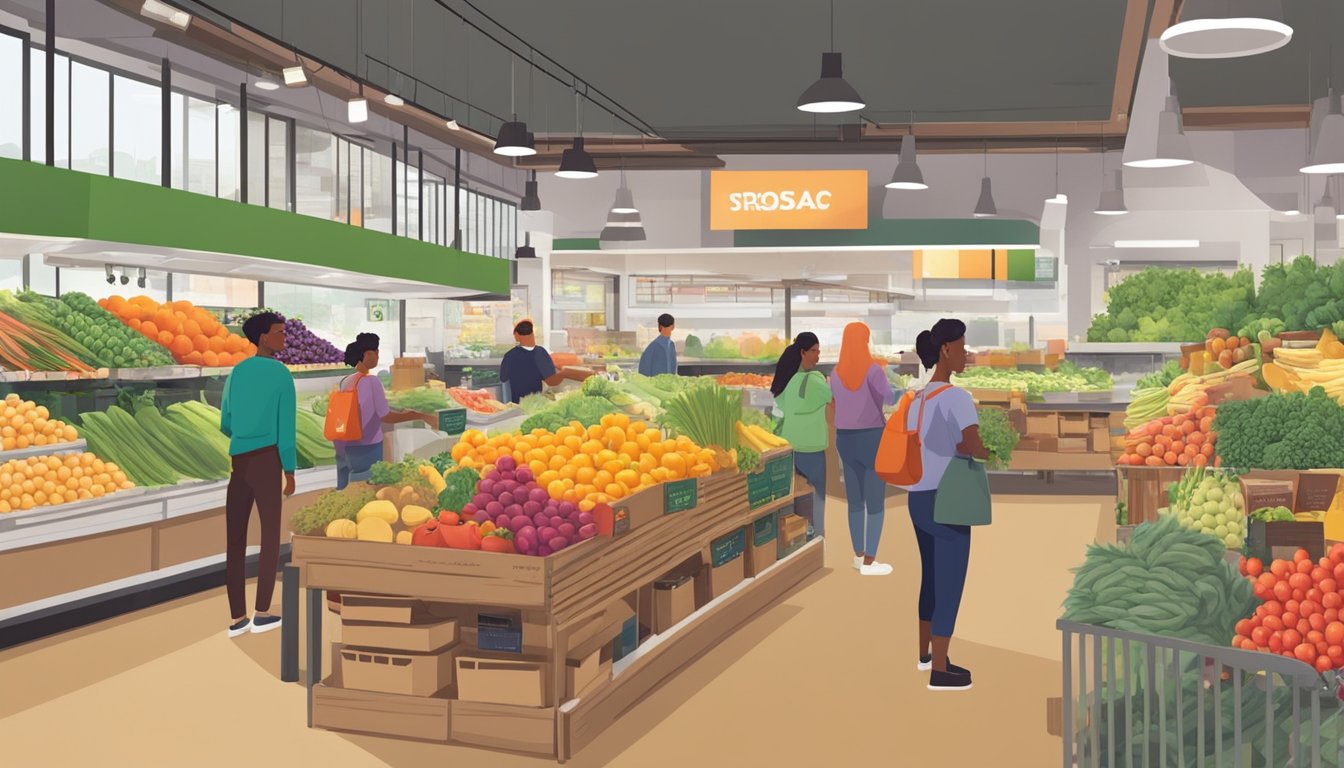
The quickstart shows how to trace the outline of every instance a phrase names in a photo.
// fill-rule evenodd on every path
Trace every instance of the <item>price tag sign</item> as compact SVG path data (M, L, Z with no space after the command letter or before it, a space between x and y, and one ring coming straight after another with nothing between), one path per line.
M665 495L665 514L670 514L690 510L696 507L698 503L698 484L696 478L664 483Z
M748 504L750 509L755 509L772 502L775 499L768 472L761 471L747 475Z
M453 435L459 435L465 432L467 424L467 412L465 408L450 408L437 411L438 419L438 431Z
M765 474L770 480L771 491L774 499L782 499L791 494L794 469L793 454L787 454L770 460L765 467Z

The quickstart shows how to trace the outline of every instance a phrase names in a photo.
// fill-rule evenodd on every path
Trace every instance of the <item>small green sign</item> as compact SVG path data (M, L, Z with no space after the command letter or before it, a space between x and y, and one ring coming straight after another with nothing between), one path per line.
M770 503L775 500L774 492L769 475L765 470L747 475L747 488L749 508L755 509Z
M698 503L698 481L693 478L664 484L665 494L665 514L670 514L695 508Z
M765 474L769 477L772 494L775 499L781 499L791 495L794 471L794 463L792 453L769 460L765 465Z
M467 413L465 408L451 408L438 410L438 431L453 435L459 435L465 432L467 424Z
M757 547L761 547L773 541L777 538L777 526L778 514L768 514L754 521L753 526L753 544Z
M711 563L714 568L721 567L741 556L745 553L747 531L745 527L718 539L711 543Z

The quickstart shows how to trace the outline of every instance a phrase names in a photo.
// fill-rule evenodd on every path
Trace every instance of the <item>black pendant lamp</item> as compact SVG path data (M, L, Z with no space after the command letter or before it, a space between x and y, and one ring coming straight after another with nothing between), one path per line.
M525 183L525 193L520 202L520 210L525 211L537 211L541 210L541 202L539 198L538 185L535 171L530 171L530 177Z
M593 158L584 148L584 140L582 136L582 104L576 87L575 91L576 103L576 117L577 133L570 148L563 151L560 166L555 175L560 178L571 179L589 179L597 177L598 173Z
M844 79L841 54L834 51L834 0L831 1L831 51L822 54L821 77L802 94L797 103L797 108L801 111L813 113L844 113L864 109L865 102L853 87Z
M531 156L536 154L532 136L528 131L526 123L517 120L514 86L514 76L513 63L511 60L511 108L513 119L503 123L497 136L495 146L493 150L495 154L511 157L520 157Z
M525 236L525 243L517 248L514 256L515 260L528 259L535 259L537 256L535 248L530 245L530 231Z

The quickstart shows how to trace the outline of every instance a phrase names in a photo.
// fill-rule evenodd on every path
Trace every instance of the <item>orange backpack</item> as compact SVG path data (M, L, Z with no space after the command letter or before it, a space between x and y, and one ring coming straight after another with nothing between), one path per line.
M325 438L332 441L354 442L362 439L362 423L357 392L359 384L365 373L356 373L354 384L350 389L337 389L330 394L324 429Z
M945 385L921 398L916 427L912 430L908 428L908 413L914 399L926 393L906 392L885 427L875 460L874 471L886 483L898 486L909 486L918 483L922 477L922 452L920 436L924 406L927 401L949 389L952 385Z

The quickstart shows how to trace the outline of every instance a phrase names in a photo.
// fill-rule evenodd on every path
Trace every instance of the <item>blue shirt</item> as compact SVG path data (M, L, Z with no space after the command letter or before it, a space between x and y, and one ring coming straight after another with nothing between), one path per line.
M521 346L517 346L505 354L501 362L500 373L501 382L506 385L506 394L509 402L516 403L528 395L542 392L544 380L555 375L557 370L549 354L544 348L539 346L529 350Z
M296 395L293 376L285 365L271 358L253 356L235 366L226 381L221 406L221 431L230 438L230 455L234 456L273 446L278 449L284 471L293 473L296 467Z
M641 375L648 376L654 376L660 374L676 374L678 367L676 350L675 345L669 337L660 334L646 348L641 357L638 370Z

